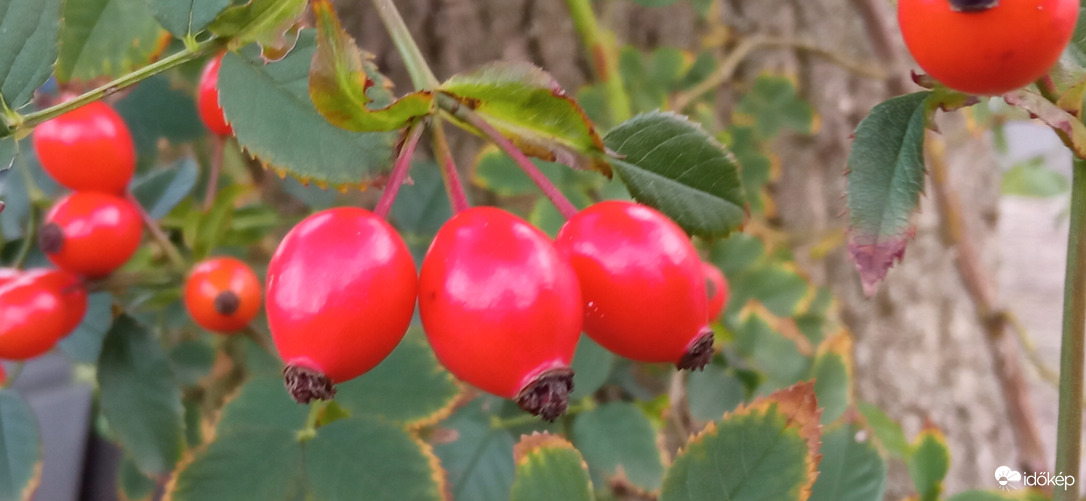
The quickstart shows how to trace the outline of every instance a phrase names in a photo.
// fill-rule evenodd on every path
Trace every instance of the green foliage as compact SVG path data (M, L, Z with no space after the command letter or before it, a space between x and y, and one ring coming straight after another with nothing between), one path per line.
M612 160L612 164L636 200L659 209L690 233L702 236L723 236L738 228L746 219L746 200L738 174L738 168L731 154L703 130L680 115L656 112L637 116L612 130L605 136L605 144L623 158Z
M571 438L587 462L594 486L608 486L610 480L623 477L636 487L650 491L659 489L664 469L661 459L661 452L657 447L655 430L643 411L633 404L621 402L609 402L577 416L574 422Z
M611 171L603 160L603 143L591 122L576 101L568 97L553 78L542 70L529 64L499 62L486 65L475 71L456 75L442 84L439 90L455 99L463 106L471 108L525 153L545 160L556 161L575 168L597 170L607 174ZM534 110L530 115L522 112L526 109Z
M591 396L605 383L615 364L615 355L601 346L586 335L582 335L579 340L571 367L575 374L574 389L570 397L572 401Z
M150 474L165 474L171 470L182 452L182 409L179 389L174 382L167 356L154 336L143 326L126 316L120 316L106 336L98 362L98 382L102 412L121 443L141 471Z
M1065 175L1047 167L1043 156L1036 156L1022 162L1017 163L1004 173L1001 185L1002 194L1032 197L1050 197L1066 193L1070 190L1070 183Z
M0 18L0 90L0 101L12 110L18 110L29 102L35 90L47 80L52 73L57 51L57 36L60 25L60 0L0 0L0 12L4 13ZM5 155L0 154L0 168L4 167Z
M227 7L231 4L231 0L148 0L154 15L161 25L177 38L183 38L200 32L205 28Z
M938 499L943 489L943 481L949 469L949 452L945 439L940 431L936 428L926 428L916 437L911 445L905 459L913 482L921 501L934 501Z
M546 501L559 499L573 501L589 501L593 499L591 483L582 458L578 451L567 441L557 436L546 434L537 434L523 437L514 449L516 468L516 474L509 499L513 501Z
M498 399L484 397L476 399L457 411L440 425L451 439L440 440L434 446L434 451L448 475L452 499L467 499L479 501L508 501L514 478L513 448L517 440L508 429L492 427L491 415L497 412L500 403Z
M736 105L733 116L737 124L752 126L757 137L762 140L777 136L782 130L790 130L808 135L816 130L817 118L811 105L798 95L795 87L788 78L766 75L762 75L755 80L750 90L744 94Z
M919 92L888 100L876 106L857 128L848 161L848 205L850 224L849 250L859 269L866 293L871 294L891 265L903 255L906 243L912 231L911 216L918 209L919 197L924 185L923 148L925 124L925 102L931 92Z
M98 361L105 337L109 331L113 321L112 307L113 303L113 296L107 292L97 292L89 294L87 311L80 325L71 333L58 343L60 350L73 359L80 362L92 364Z
M815 383L815 392L822 409L822 424L830 424L843 414L851 403L851 390L853 386L852 375L852 346L851 337L846 333L841 333L827 339L819 348L811 368L811 376Z
M782 391L756 401L726 416L720 421L712 424L691 440L678 456L666 474L660 496L661 501L677 500L760 499L803 499L814 481L818 443L818 414L810 383Z
M236 132L239 145L282 175L289 173L304 182L313 182L323 186L359 186L391 168L395 133L359 133L347 131L331 124L316 111L308 96L308 70L316 46L313 30L304 30L299 38L297 47L280 61L266 65L260 60L227 53L220 70L220 100L226 115Z
M0 484L0 501L18 501L28 499L40 480L42 452L36 421L33 413L29 406L21 396L13 391L0 389L0 441L3 445L3 454L0 460L0 477L6 480Z
M160 142L164 140L176 145L193 141L205 137L206 129L197 114L194 99L190 91L180 85L176 78L172 78L162 75L158 75L143 81L124 97L116 103L115 107L130 129L137 148L137 155L140 167L153 165L158 157Z
M63 21L60 33L60 47L55 69L56 78L62 83L74 80L85 81L102 77L115 78L147 64L164 48L162 44L164 32L154 17L146 0L82 0L64 2L62 15Z
M216 35L230 38L232 48L236 49L256 42L262 49L262 57L269 62L281 59L294 48L298 38L298 23L306 8L307 0L250 0L244 3L235 4L223 11L208 27Z
M875 405L860 401L858 408L882 449L894 457L903 458L908 454L909 446L901 426L894 421Z
M184 158L173 165L163 168L154 170L134 179L131 190L136 199L144 206L150 216L156 220L165 217L193 191L197 182L199 174L198 166L192 158Z
M860 427L846 423L827 429L822 436L820 471L819 475L811 490L810 501L877 501L882 500L886 482L887 467L877 450L869 440L863 440L864 432Z

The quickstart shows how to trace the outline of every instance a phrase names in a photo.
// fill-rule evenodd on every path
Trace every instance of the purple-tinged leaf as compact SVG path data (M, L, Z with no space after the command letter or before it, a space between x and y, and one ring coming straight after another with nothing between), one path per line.
M1040 120L1056 131L1065 144L1079 157L1086 157L1086 126L1072 114L1038 94L1024 90L1020 90L1003 95L1004 100L1009 104L1028 111L1032 116Z
M865 293L872 295L890 267L902 258L908 241L914 235L915 229L910 219L919 206L919 197L924 185L923 143L925 126L926 100L932 93L925 91L894 98L877 105L858 126L854 134L855 138L848 160L848 206L850 221L849 251L860 273Z

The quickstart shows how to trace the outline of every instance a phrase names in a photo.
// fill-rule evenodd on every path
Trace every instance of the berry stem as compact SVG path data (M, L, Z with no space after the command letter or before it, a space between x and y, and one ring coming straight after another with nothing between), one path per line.
M371 0L378 14L389 33L402 58L406 68L412 80L413 86L418 90L437 88L440 84L428 65L395 6L393 0Z
M444 111L477 129L502 149L505 153L511 157L514 161L551 201L562 215L568 219L579 211L561 192L516 146L476 113L449 96L439 93L436 94L439 107Z
M317 429L317 425L321 415L328 404L329 400L316 399L309 402L309 411L304 428L298 432L297 437L300 442L304 442L316 437Z
M632 113L629 96L623 84L618 62L618 54L613 33L600 27L592 7L592 0L567 0L566 3L575 27L581 38L593 67L595 78L605 86L612 123L619 124L630 118Z
M1082 424L1084 377L1084 350L1086 346L1086 309L1081 306L1086 303L1086 160L1076 157L1073 164L1069 238L1065 273L1059 397L1055 471L1075 474L1081 471ZM1073 489L1054 489L1054 501L1078 501L1080 492L1077 487Z
M388 181L374 211L378 217L385 218L390 210L410 168L410 164L423 130L423 121L417 120L408 127L406 140L401 148Z
M211 210L217 193L219 179L222 167L225 139L224 137L214 133L212 140L212 151L210 161L209 177L206 189L203 205L203 210L205 213Z
M279 357L278 352L270 340L268 336L258 330L250 324L244 326L241 332L258 346L266 352L272 355L278 359Z
M33 113L20 117L4 129L0 129L0 137L7 136L21 129L28 129L84 105L112 94L150 77L196 59L212 52L224 45L227 40L215 38L184 49L180 51L118 78L101 86L86 92L72 99Z
M137 198L130 191L125 194L126 199L139 214L152 238L159 245L169 261L176 267L182 269L187 268L186 261L174 244L169 239L157 223L144 208Z
M447 141L442 123L439 118L432 129L434 144L434 151L441 169L442 175L453 213L458 213L470 207L464 188Z

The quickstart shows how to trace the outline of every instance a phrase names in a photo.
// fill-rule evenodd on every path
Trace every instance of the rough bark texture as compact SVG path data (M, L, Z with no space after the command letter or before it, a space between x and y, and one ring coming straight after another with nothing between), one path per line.
M909 245L904 263L893 269L876 297L864 298L855 269L842 247L823 259L805 258L802 245L796 255L815 281L831 284L839 299L841 315L856 336L858 398L876 403L901 422L911 438L929 418L946 432L954 457L945 492L956 492L971 486L990 487L995 467L1015 461L1015 450L981 330L955 268L955 255L940 241L939 220L933 202L924 198L915 240ZM787 138L778 144L783 176L774 187L777 203L776 224L810 236L845 228L844 176L849 134L874 104L909 87L899 78L889 83L860 77L814 54L781 49L757 50L736 74L740 82L766 70L796 76L802 92L821 114L821 130L814 138ZM552 0L401 0L396 3L440 79L496 58L529 60L549 70L567 90L575 90L591 74L563 1ZM812 40L821 46L855 59L888 63L894 76L907 75L907 66L892 63L904 52L895 33L880 39L892 42L877 55L879 36L874 39L859 6L866 0L799 0L762 2L727 0L721 2L723 22L741 36L761 33ZM960 132L960 124L945 124L951 155L951 186L958 190L983 263L992 270L995 257L991 241L997 218L998 182L984 144ZM685 1L665 10L640 8L625 2L597 2L603 23L615 29L621 41L649 48L663 43L697 49L700 22ZM367 1L339 1L345 24L397 82L408 82L399 59ZM895 462L886 499L900 499L911 492L902 464ZM869 12L894 30L891 3L877 1ZM454 145L460 158L470 158L472 139L457 134ZM727 118L729 91L723 88L721 121Z

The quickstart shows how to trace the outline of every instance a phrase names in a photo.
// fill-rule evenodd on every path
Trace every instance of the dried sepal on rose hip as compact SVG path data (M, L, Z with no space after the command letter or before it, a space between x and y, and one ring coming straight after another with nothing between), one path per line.
M547 236L526 222L503 210L491 207L475 207L461 212L445 223L435 237L424 259L419 281L419 309L425 332L439 361L456 377L487 392L513 400L524 410L551 422L565 412L573 385L571 362L580 335L583 315L577 278L568 262L560 256Z
M417 295L417 278L415 265L403 240L387 222L362 208L342 207L318 212L304 219L288 232L279 245L269 264L266 282L266 310L273 341L285 364L284 381L293 398L302 404L314 399L329 400L335 395L334 385L355 378L376 366L390 354L406 333L414 311Z
M572 216L558 233L554 244L569 260L578 277L583 300L584 332L608 350L636 361L674 363L679 369L701 369L713 356L713 333L708 326L706 283L699 256L686 233L663 214L647 206L625 201L605 201L593 205Z

